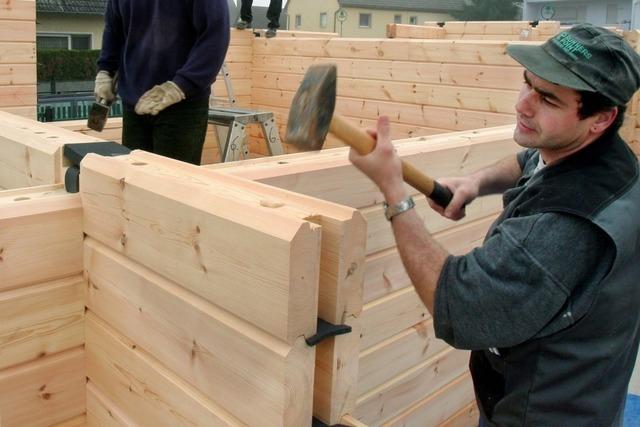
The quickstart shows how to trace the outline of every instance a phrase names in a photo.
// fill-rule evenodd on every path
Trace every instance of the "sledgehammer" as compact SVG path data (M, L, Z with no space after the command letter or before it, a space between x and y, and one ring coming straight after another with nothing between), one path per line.
M289 114L286 132L286 142L295 146L304 151L320 150L329 131L363 156L372 151L375 145L375 140L362 129L351 124L334 112L336 100L336 81L337 75L336 66L332 64L320 64L309 67L293 99ZM441 206L446 207L453 197L449 190L408 163L402 161L402 169L404 181L430 198Z

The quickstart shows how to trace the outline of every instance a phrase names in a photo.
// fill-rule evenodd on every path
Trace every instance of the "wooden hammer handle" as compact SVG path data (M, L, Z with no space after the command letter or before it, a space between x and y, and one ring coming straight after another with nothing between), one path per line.
M451 200L452 194L448 188L444 187L430 177L424 174L412 165L401 160L403 177L404 181L433 200L441 206L446 207ZM350 123L338 115L334 115L331 122L329 131L348 145L354 148L359 154L364 155L370 153L375 146L375 140L364 130Z

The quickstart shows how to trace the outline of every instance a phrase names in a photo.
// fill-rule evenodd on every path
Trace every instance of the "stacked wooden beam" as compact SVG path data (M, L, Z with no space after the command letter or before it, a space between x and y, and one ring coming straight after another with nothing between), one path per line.
M392 38L446 39L457 39L514 41L518 40L535 41L543 41L558 33L561 27L559 21L542 21L538 22L524 21L453 21L439 22L429 21L421 25L387 24L387 37Z
M339 339L327 341L316 350L304 341L315 333L317 315L333 323L349 323L352 312L357 312L362 272L365 222L355 210L141 152L134 152L129 156L109 159L91 155L83 163L81 177L85 239L85 268L89 282L87 289L87 332L88 420L98 420L108 411L143 425L175 425L186 421L206 425L310 425L315 389L327 390L317 396L349 392L349 365L325 357L326 348L345 347ZM332 410L328 402L323 410Z
M254 37L251 31L239 31L232 28L231 32L230 45L225 60L233 86L233 91L238 105L248 107L251 103L251 74L252 52L252 44ZM228 96L223 76L219 75L216 81L212 87L212 91L216 97L221 97L223 98Z
M101 141L99 139L81 134L5 112L0 111L0 190L7 189L15 189L41 185L60 183L64 181L64 176L68 163L64 157L63 150L65 144L93 142Z
M468 354L450 348L442 342L435 339L430 316L415 292L401 264L390 227L382 213L382 197L373 184L348 163L346 148L336 148L318 153L296 154L207 167L321 199L357 208L367 220L367 241L361 312L355 313L352 323L359 331L356 353L334 348L334 358L357 367L356 381L351 387L356 399L337 402L339 419L354 425L436 425L473 416L473 394L467 369ZM411 139L397 142L397 151L405 160L437 177L464 174L489 165L519 149L512 141L513 125L490 129ZM467 217L461 222L452 222L441 217L429 208L423 196L417 195L417 208L427 227L444 247L455 254L462 254L479 244L490 224L501 209L500 197L480 198L467 208Z
M336 111L360 126L372 127L379 116L384 114L391 118L393 135L396 139L507 124L514 122L514 107L522 81L522 68L506 54L506 42L495 41L380 39L311 39L280 40L254 41L253 82L253 106L274 111L283 136L290 103L305 71L313 63L335 63L338 67L338 95ZM264 148L252 146L252 150L264 152ZM341 145L334 140L328 140L331 146Z
M50 426L72 419L82 421L85 410L84 337L84 308L82 266L82 230L80 197L66 193L60 185L0 191L0 423L4 426Z
M0 112L0 189L11 189L0 192L0 423L4 426L49 426L69 422L84 422L85 402L84 345L84 307L82 267L82 215L79 195L66 194L62 184L66 162L62 154L63 144L98 141L96 139L5 112Z
M35 45L36 33L35 29L36 9L34 0L5 0L0 3L0 110L7 111L35 119L37 98L36 53Z

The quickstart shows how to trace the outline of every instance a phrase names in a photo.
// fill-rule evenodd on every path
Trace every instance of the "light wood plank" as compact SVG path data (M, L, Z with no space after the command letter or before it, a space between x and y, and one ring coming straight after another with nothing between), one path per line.
M400 24L387 24L386 31L387 38L400 38L407 39L405 38L428 39L442 39L445 37L446 33L445 29L437 26L424 26Z
M21 20L28 20L35 21L36 17L36 8L34 0L6 0L0 3L0 20L10 19Z
M291 346L205 301L98 243L88 238L85 242L85 268L88 272L87 305L90 310L134 343L136 347L151 355L185 381L224 408L237 419L249 425L296 425L311 416L313 363L315 358L314 348L308 347L302 336Z
M322 226L318 316L334 324L346 323L352 325L354 332L323 343L319 345L316 360L315 393L319 399L314 406L314 415L330 424L335 424L341 415L353 407L353 385L357 371L357 354L359 346L358 322L354 315L361 313L362 267L364 261L365 223L363 217L355 210L261 184L195 167L140 151L134 151L128 160L138 163L146 163L146 167L166 181L170 177L187 179L209 186L212 193L225 194L235 200L245 200L257 205L270 206L294 217L311 221Z
M362 208L382 203L383 199L374 184L352 166L348 159L348 148L338 148L314 153L301 153L227 165L221 164L204 166L208 168L219 169L227 173L262 182L274 186L347 206ZM402 141L395 141L396 150L402 158L433 177L463 175L488 166L509 155L515 155L519 150L519 146L512 141L513 125L496 128L423 137ZM416 190L408 189L414 195Z
M344 116L372 119L376 119L383 115L389 116L394 123L399 123L437 128L443 128L451 130L469 130L509 124L515 122L514 114L483 111L476 111L467 109L435 106L418 104L411 104L358 98L338 97L336 103L336 112ZM273 89L253 88L252 102L257 105L269 107L289 108L296 92Z
M61 423L56 424L50 427L85 427L87 424L87 418L85 414L83 414L75 417L71 419L65 421Z
M328 425L335 425L339 423L343 416L355 408L357 393L356 387L359 368L360 330L360 323L358 317L351 316L342 323L352 326L352 332L325 340L318 344L316 352L315 377L313 400L314 416Z
M497 195L492 196L482 197L475 200L467 206L465 218L459 221L454 221L446 219L431 209L428 205L425 196L416 196L417 212L430 233L437 233L447 229L453 228L488 216L502 211L502 201L501 196ZM368 222L367 254L369 255L395 246L395 241L391 227L388 221L384 216L382 205L375 205L375 206L361 210Z
M6 188L16 188L63 182L64 174L67 164L62 153L65 144L95 142L100 140L64 129L5 112L0 111L0 181L0 185Z
M36 24L35 20L13 20L6 19L1 20L0 29L0 42L36 42ZM2 12L0 10L0 17L2 16Z
M443 85L466 86L481 88L489 88L518 90L523 82L523 68L518 66L508 67L478 63L472 64L436 63L418 62L377 59L323 58L287 56L280 54L267 56L261 55L255 55L252 69L254 73L262 72L275 73L304 74L311 65L332 63L336 65L338 78L358 78L398 82L404 82Z
M408 286L411 286L411 282L404 268L397 249L394 247L368 256L366 260L363 293L363 300L365 304ZM434 234L433 236L445 249L454 255L462 255L474 248L481 245L490 226L497 216L492 215L481 219L464 224L459 224Z
M37 107L34 105L30 106L8 107L0 107L0 111L2 111L33 120L37 119Z
M253 41L254 37L251 31L246 31L238 30L232 27L230 30L230 45L237 46L251 46Z
M0 42L0 64L36 64L36 47L35 42L30 43L24 42Z
M347 426L348 427L369 427L350 415L345 415L341 420L341 424L343 424Z
M362 395L390 380L405 371L429 359L438 353L450 347L443 341L436 338L432 318L413 326L372 347L368 348L360 354L358 380L357 384L358 394Z
M45 357L31 363L23 364L0 371L0 410L3 427L21 426L46 427L69 419L85 412L85 394L84 349L76 348L65 352Z
M320 227L303 220L291 218L268 206L252 205L208 191L208 186L183 180L159 180L156 176L144 170L145 162L128 163L118 158L104 158L91 154L84 158L81 170L81 187L85 233L220 306L285 341L291 343L302 335L309 336L315 331L320 248Z
M0 86L0 105L3 107L9 107L28 106L35 105L37 101L36 86L31 84L29 85Z
M390 102L425 105L510 114L514 112L514 106L517 101L518 91L514 90L510 91L495 89L485 89L470 87L445 86L441 84L427 85L415 82L409 86L404 82L376 80L370 80L362 78L352 78L340 77L337 83L337 96L354 98L363 97L367 99ZM253 75L253 88L274 89L295 92L303 79L301 75L264 72L255 71Z
M122 161L146 164L137 166L164 179L187 180L201 184L208 192L237 200L242 200L253 205L274 209L284 215L312 222L322 227L322 242L320 264L320 282L318 312L320 317L332 323L341 323L348 316L360 313L361 307L362 265L364 261L364 248L366 225L363 216L356 210L244 179L223 174L208 169L196 167L142 151L135 151L127 158L121 158Z
M229 63L251 63L251 57L253 53L253 45L230 45L227 52L227 56L225 57L225 61Z
M87 426L92 427L134 427L137 426L122 413L121 409L116 407L115 404L100 392L92 382L87 380L86 389L87 394L86 398L87 410Z
M503 41L482 41L466 40L462 42L455 40L384 39L358 39L340 38L318 39L307 38L293 39L281 39L276 38L268 40L255 40L253 47L254 55L282 55L360 59L379 59L394 60L478 64L517 66L517 62L507 55L506 50L507 43Z
M0 86L27 85L33 85L37 82L36 73L36 66L29 64L18 64L14 65L6 64L2 64L0 67Z
M22 200L24 196L0 203L0 290L4 290L47 281L78 274L82 271L82 214L81 201L78 195L65 194L58 196L54 195L30 200Z
M413 288L414 287L407 287L365 305L360 319L362 327L361 334L361 350L365 350L370 347L405 330L430 318L430 314L421 300Z
M238 426L242 425L223 409L211 401L204 395L191 388L167 369L137 347L136 344L124 338L89 311L86 318L86 371L90 382L122 411L126 416L138 425L168 426L183 425L220 426Z
M414 427L435 426L440 425L453 417L457 416L459 412L464 412L469 410L469 402L473 402L474 398L473 386L470 374L465 373L435 393L420 401L415 404L402 413L385 423L383 427ZM473 427L477 426L478 418L467 415L468 423L469 427Z
M479 417L479 411L476 403L472 402L441 424L440 423L440 427L474 427L477 425Z
M458 377L467 370L468 358L468 352L450 349L442 352L430 359L412 368L379 387L362 396L358 400L356 408L352 415L366 424L373 424L378 425L397 415L418 401L435 392Z
M83 280L81 275L70 278L8 291L0 292L0 369L41 358L48 355L80 346L84 343L83 314L84 316Z

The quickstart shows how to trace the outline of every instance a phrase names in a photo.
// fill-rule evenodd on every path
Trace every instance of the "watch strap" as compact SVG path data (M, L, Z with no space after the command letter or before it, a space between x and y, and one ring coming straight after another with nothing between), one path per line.
M409 210L415 207L415 203L412 197L410 196L403 200L398 203L390 205L386 202L383 202L385 218L390 221L396 216Z

